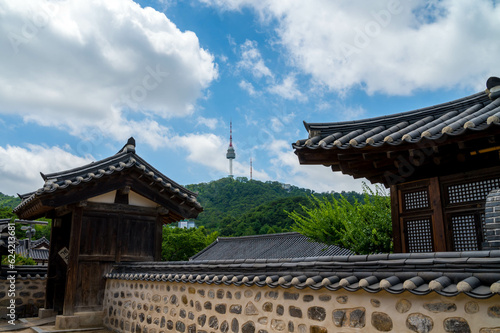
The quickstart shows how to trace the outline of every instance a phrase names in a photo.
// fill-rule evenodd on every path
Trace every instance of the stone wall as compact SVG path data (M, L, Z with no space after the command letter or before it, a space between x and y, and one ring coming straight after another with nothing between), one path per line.
M108 279L105 292L104 307L105 314L104 325L111 330L118 332L151 333L205 333L209 332L232 333L275 333L286 332L309 333L344 332L461 332L500 333L500 294L487 299L477 299L461 294L455 297L444 297L434 292L423 296L418 296L406 291L397 295L382 291L378 293L369 293L363 290L352 292L341 289L337 291L304 289L236 286L236 285L139 281Z
M15 302L16 306L15 313L18 318L34 317L38 316L38 310L44 307L45 299L45 294L46 278L37 276L35 277L28 276L24 277L17 276L15 280ZM10 280L6 279L0 279L0 319L7 319L7 314L9 311L7 308L10 304L11 297L9 297L10 284Z
M485 222L483 231L484 235L483 250L491 250L500 249L500 189L496 189L491 191L488 195L486 200L485 211Z

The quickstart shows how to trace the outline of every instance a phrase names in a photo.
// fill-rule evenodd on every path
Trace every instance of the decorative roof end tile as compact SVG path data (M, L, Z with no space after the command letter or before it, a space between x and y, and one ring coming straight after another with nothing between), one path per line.
M492 101L499 97L500 97L500 78L496 77L491 77L487 80L486 84L487 88L486 93L487 91L488 96Z

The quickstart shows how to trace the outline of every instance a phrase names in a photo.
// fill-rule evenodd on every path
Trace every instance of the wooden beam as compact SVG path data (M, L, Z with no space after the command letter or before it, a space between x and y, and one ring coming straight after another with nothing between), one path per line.
M71 226L69 249L69 255L67 273L67 277L63 311L63 315L68 316L74 315L75 303L76 298L78 277L80 244L82 221L83 211L83 207L76 207L73 212Z
M374 168L383 168L387 167L392 166L394 165L394 161L390 159L380 159L382 160L377 160L372 163Z
M341 168L339 164L333 164L332 163L331 168L333 172L337 172L341 171Z
M361 156L358 154L338 154L338 160L341 161L351 161L355 160L360 159Z

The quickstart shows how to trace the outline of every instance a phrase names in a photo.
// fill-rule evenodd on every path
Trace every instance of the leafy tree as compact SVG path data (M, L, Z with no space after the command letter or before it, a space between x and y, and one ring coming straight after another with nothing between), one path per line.
M217 233L207 233L205 227L187 229L164 227L163 230L162 255L162 260L167 261L183 261L187 260L192 256L204 249L208 245L217 239Z
M0 207L0 218L3 219L7 218L11 218L15 217L15 215L10 207Z
M301 205L304 213L293 212L288 214L295 223L293 229L316 241L328 244L337 245L350 249L356 253L363 254L390 252L392 248L392 233L390 199L381 187L376 186L374 193L365 183L363 187L364 195L364 204L357 200L351 203L342 194L338 199L334 197L329 198L325 197L319 198L315 196L310 196L310 207Z
M20 255L16 253L15 256L15 265L36 265L36 263L32 258L28 258ZM5 255L2 260L2 264L5 265L7 265L11 263L8 261L8 257L9 256Z

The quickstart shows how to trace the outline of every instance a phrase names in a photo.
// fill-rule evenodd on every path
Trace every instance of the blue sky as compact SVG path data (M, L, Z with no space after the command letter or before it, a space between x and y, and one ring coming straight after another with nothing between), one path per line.
M233 123L233 141L237 156L233 166L235 176L249 177L252 157L254 179L278 181L319 191L361 190L361 182L321 166L300 166L290 144L308 136L301 122L330 122L359 119L411 110L453 100L484 90L487 77L500 75L498 29L500 10L497 1L369 1L364 2L315 0L308 1L192 0L134 1L128 0L89 1L85 0L19 0L0 3L0 192L10 195L34 190L44 185L38 172L49 173L77 166L115 154L131 135L137 139L137 153L166 175L181 184L208 182L228 175L228 163L225 156L228 145L230 119Z

